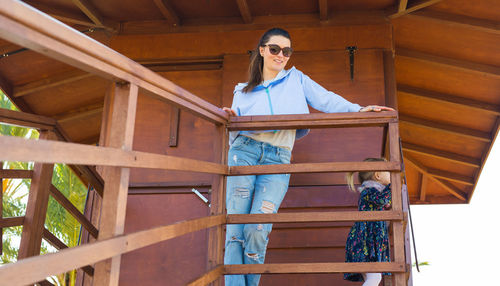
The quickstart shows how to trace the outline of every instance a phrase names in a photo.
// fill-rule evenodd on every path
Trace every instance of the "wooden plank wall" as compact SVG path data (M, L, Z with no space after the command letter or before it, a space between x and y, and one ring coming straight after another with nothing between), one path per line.
M386 25L335 27L290 30L297 51L290 61L290 66L294 65L326 88L335 91L351 101L362 105L373 104L385 104L384 85L383 49L391 49L390 27ZM235 83L245 81L249 57L246 52L253 47L262 31L239 32L187 34L170 34L150 36L121 36L111 40L111 47L133 58L165 58L220 57L223 62L222 68L160 72L163 76L193 93L218 106L230 106ZM132 169L126 219L125 234L156 226L208 215L209 209L190 189L194 187L208 198L213 176L206 174ZM120 275L120 285L161 285L167 278L170 285L184 285L206 272L208 231L201 231L123 255ZM171 132L171 115L173 108L154 99L139 95L133 149L215 162L221 158L213 154L216 126L181 110L178 131L178 147L169 147ZM276 224L271 234L267 262L274 263L297 262L344 262L344 243L351 223L318 223L310 224L298 223L294 224ZM367 156L380 156L382 148L382 129L353 128L349 129L312 130L308 136L296 142L292 162L360 161ZM279 212L349 210L356 210L357 194L348 192L344 184L343 174L292 174L290 189ZM343 280L341 274L323 275L263 275L261 285L357 285ZM356 45L354 81L350 81L349 58L345 46Z

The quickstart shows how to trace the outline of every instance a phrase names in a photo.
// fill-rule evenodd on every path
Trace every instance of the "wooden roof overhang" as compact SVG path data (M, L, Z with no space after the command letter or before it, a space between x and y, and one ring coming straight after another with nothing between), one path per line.
M132 1L50 0L29 1L25 2L120 52L155 71L211 69L221 69L223 53L240 53L253 46L253 38L244 43L222 50L207 51L204 57L190 57L188 52L179 57L178 49L188 50L201 44L193 40L193 34L216 41L215 34L221 32L229 34L244 31L254 38L264 29L274 26L283 26L289 29L300 29L308 27L324 27L325 31L340 26L357 26L357 40L361 46L363 37L377 38L377 34L362 27L369 24L384 25L393 30L393 38L387 39L394 44L397 87L397 104L400 114L400 130L412 203L468 203L499 128L500 102L500 5L493 0L468 1L464 0L423 1L373 0L344 1L336 0L253 1L201 0L191 1L171 0ZM0 39L0 87L23 111L55 119L60 130L73 142L94 144L98 141L104 97L109 81ZM158 36L175 34L179 41L166 51L161 59L148 57L142 42L148 38L153 46L152 33ZM344 49L346 43L335 43L322 49ZM297 42L296 50L309 50L308 43ZM186 34L191 34L191 38L182 38ZM384 41L380 48L387 48Z

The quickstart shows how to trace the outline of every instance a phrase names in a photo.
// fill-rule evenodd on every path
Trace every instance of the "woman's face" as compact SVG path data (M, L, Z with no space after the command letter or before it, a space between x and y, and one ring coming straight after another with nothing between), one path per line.
M291 47L291 43L289 39L285 37L276 35L275 36L271 36L265 47L260 47L260 53L263 58L264 62L263 68L274 72L278 72L282 70L286 65L290 57L286 57L283 55L283 51L281 51L276 55L271 54L268 45L272 44L277 45L282 48Z

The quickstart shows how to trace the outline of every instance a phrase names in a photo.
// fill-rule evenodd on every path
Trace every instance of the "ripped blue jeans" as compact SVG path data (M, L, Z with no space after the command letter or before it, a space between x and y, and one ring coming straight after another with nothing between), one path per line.
M227 180L226 206L228 214L245 214L276 213L287 191L290 178L290 174L277 174L273 175L230 176ZM229 224L226 228L226 236L224 264L260 264L264 263L269 234L272 228L272 224ZM278 147L240 135L235 140L228 153L228 166L235 166L285 164L290 164L291 151ZM225 275L225 286L258 286L261 275L250 274L248 275Z

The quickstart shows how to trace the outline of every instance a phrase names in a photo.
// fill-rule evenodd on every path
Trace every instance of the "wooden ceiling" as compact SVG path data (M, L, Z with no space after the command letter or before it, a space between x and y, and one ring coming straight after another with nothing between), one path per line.
M180 33L187 31L250 30L285 23L298 26L311 25L341 25L367 23L392 23L395 48L395 68L397 83L397 98L401 121L400 126L411 198L413 203L468 203L499 127L500 103L500 3L495 0L428 0L424 1L400 0L321 0L317 1L301 0L189 0L150 0L146 1L124 0L30 0L24 2L70 25L107 46L120 35L135 34ZM58 119L60 127L72 141L90 144L98 142L104 94L108 85L107 81L0 39L0 87L22 110ZM134 59L156 71L180 70L185 63L207 69L221 67L221 59L216 58L198 63L194 60L181 59L170 62Z

